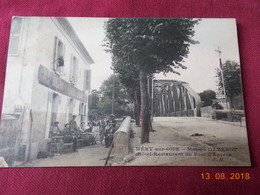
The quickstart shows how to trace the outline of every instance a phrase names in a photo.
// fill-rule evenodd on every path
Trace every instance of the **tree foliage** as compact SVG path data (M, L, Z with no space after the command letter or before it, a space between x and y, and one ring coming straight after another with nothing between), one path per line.
M140 89L141 99L140 109L141 127L141 143L149 142L149 138L150 112L150 99L147 85L149 80L148 78L151 74L162 72L164 73L171 72L179 74L176 70L177 68L181 68L185 69L186 67L182 65L183 60L188 56L189 50L189 45L198 43L192 39L194 33L193 26L199 22L199 20L192 19L158 19L146 18L142 19L134 18L113 18L108 20L105 26L106 34L106 38L104 46L107 48L107 51L112 53L112 64L115 71L119 73L121 79L126 87L131 87L135 90Z
M132 74L134 77L138 73L140 69L145 71L147 74L163 72L178 72L172 68L187 68L181 64L189 52L189 46L198 42L191 39L194 34L193 26L198 23L198 20L190 19L156 19L148 18L142 19L134 18L130 19L126 18L115 18L109 20L106 25L106 41L105 46L107 47L107 51L113 53L113 65L117 72L125 71L127 66L128 70L132 70L127 74Z
M222 72L223 70L223 75L224 79L226 96L230 99L231 106L233 109L233 101L235 97L240 96L241 96L242 92L241 77L241 73L240 66L237 62L229 60L227 60L223 65ZM219 90L223 91L223 84L222 80L221 71L220 69L217 69L218 86Z
M89 108L90 112L92 115L99 114L103 114L108 115L112 113L112 106L113 86L113 81L114 83L114 114L117 116L121 116L126 114L127 110L127 105L129 100L129 96L125 88L121 83L119 77L116 75L111 75L108 79L103 82L99 90L92 90L92 91L89 97Z
M216 99L216 93L212 90L204 90L203 92L199 93L202 103L202 106L211 106L213 104L213 100Z
M94 89L95 90L92 90L90 95L89 98L89 107L88 105L89 110L98 110L98 104L100 96L100 92L98 90Z

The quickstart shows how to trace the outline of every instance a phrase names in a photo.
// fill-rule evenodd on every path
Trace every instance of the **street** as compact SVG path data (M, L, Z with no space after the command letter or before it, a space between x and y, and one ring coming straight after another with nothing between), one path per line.
M109 150L109 148L105 148L104 143L102 144L100 143L99 138L99 129L94 127L93 130L94 135L96 139L97 144L92 145L81 148L80 149L79 147L77 152L69 152L61 154L56 154L54 157L50 157L42 159L36 159L32 161L22 165L24 167L50 167L71 166L104 166Z
M206 118L198 117L155 117L153 121L153 126L154 132L150 132L150 142L140 145L140 128L132 124L135 136L131 141L131 150L135 158L131 161L124 164L120 163L119 165L141 166L145 165L166 166L250 166L246 127L242 127L235 123L224 121L218 121ZM109 148L105 148L104 144L99 143L98 128L94 128L93 133L96 138L97 144L81 148L76 152L71 152L55 155L53 158L37 159L22 165L26 167L70 166L104 166L109 152ZM113 150L110 157L113 158Z
M150 132L150 142L140 145L135 142L134 149L136 159L128 163L128 165L145 165L148 161L150 165L165 165L188 166L250 166L249 153L247 139L246 127L240 127L239 124L225 121L218 121L206 118L198 117L155 117L153 123L153 128L156 132ZM139 138L140 128L135 127L137 136ZM151 152L146 152L149 147Z

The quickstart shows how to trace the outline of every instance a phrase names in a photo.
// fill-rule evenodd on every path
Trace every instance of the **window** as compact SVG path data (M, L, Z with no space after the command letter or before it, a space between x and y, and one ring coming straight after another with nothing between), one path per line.
M63 72L64 63L64 59L65 47L63 43L60 39L56 37L55 40L55 50L53 66L54 71L59 75L61 75Z
M22 18L18 17L15 17L12 22L11 33L10 37L9 50L9 54L16 55L20 54L19 53L19 48L21 36L22 22Z
M84 90L89 90L90 92L91 84L91 70L85 70L84 73Z
M74 84L78 81L78 59L76 57L72 55L71 57L71 61L70 74L70 82Z
M85 115L83 114L84 112L84 103L80 103L79 106L79 115Z

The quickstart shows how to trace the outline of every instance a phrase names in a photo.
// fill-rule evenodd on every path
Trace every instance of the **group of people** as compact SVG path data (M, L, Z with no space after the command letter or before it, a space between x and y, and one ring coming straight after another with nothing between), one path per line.
M54 139L58 137L62 137L62 141L65 143L73 143L73 147L72 148L74 152L77 151L77 139L78 129L77 124L75 120L76 119L76 115L73 115L71 121L70 119L69 123L66 123L63 130L60 130L59 123L58 121L53 122L52 126L51 124L50 134L50 138L52 138Z
M112 113L109 117L106 117L102 116L100 121L97 124L98 127L99 125L99 129L100 141L102 145L103 140L105 140L105 146L108 147L112 144L113 139L113 135L116 130L116 126L117 120L116 122L115 117Z
M65 143L73 143L73 151L77 151L78 139L79 139L83 138L85 134L91 134L93 130L94 127L99 127L99 132L101 144L104 139L107 147L107 140L108 134L113 134L115 131L116 122L115 117L112 113L109 117L101 116L99 121L97 120L90 120L86 126L84 122L81 122L80 126L77 125L76 119L76 115L73 115L71 120L67 123L65 124L64 129L61 130L59 126L59 122L57 121L53 122L51 126L50 133L50 138L62 137L62 141ZM95 139L93 135L93 139Z

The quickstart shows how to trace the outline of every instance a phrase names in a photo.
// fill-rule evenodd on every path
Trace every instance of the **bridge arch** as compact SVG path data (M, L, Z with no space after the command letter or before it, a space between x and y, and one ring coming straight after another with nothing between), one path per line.
M153 116L188 116L201 117L201 100L199 95L190 87L188 83L180 81L172 80L153 80Z

